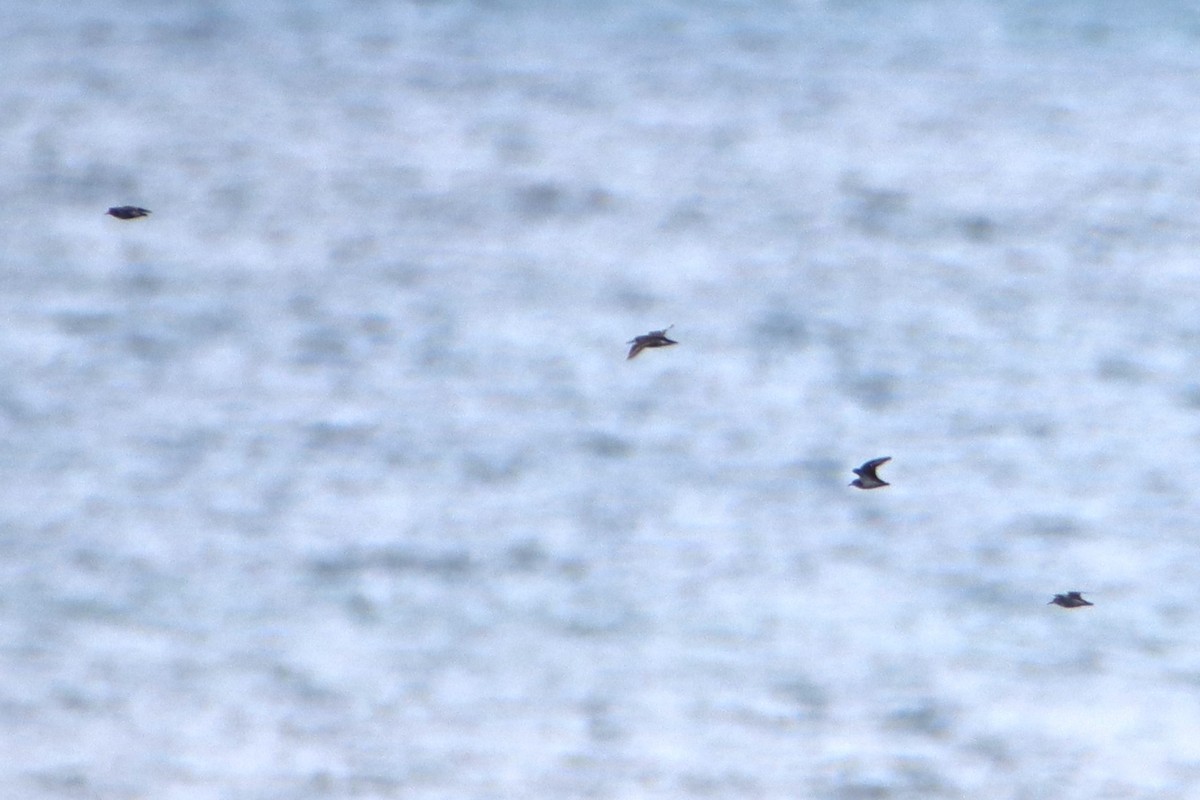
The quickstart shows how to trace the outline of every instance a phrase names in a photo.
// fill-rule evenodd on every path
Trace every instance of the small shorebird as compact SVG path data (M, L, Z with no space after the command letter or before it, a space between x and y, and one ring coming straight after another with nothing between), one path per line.
M1080 591L1072 591L1065 594L1056 594L1052 600L1047 603L1061 606L1065 608L1076 608L1086 606L1093 606L1094 604L1082 598Z
M652 331L646 334L637 336L627 343L632 345L627 356L627 360L632 359L638 355L643 349L668 346L677 344L677 342L668 338L665 333L673 327L672 325L662 330Z
M890 485L889 483L880 479L876 473L877 468L891 460L891 457L882 457L868 461L858 468L852 470L858 477L848 485L864 489L872 489Z
M119 219L127 220L146 216L151 213L149 210L134 206L110 207L105 213Z

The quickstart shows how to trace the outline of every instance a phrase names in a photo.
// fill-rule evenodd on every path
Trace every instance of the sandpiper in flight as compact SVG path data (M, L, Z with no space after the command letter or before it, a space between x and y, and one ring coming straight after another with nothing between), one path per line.
M1065 594L1056 594L1052 600L1047 603L1061 606L1065 608L1075 608L1094 605L1094 604L1082 598L1080 591L1072 591Z
M151 212L146 209L134 206L110 207L105 213L119 219L127 220L149 215Z
M858 468L853 469L854 473L859 476L848 485L864 489L872 489L890 485L889 483L880 479L876 473L877 468L891 460L891 457L882 457L868 461Z
M638 355L643 349L668 346L677 344L677 342L668 338L666 333L673 325L661 330L652 331L646 334L637 336L627 343L632 345L627 356L627 360L632 359Z

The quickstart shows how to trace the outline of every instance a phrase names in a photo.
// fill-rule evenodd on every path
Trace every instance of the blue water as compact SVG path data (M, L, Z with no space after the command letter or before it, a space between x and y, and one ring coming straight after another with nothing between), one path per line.
M1200 790L1200 550L1193 474L1200 472L1200 138L1200 13L1184 3L1066 2L421 2L81 3L35 5L0 18L0 312L0 797L28 800L303 800L322 798L1194 798ZM888 489L848 489L853 466L885 454ZM625 360L627 339L669 325L680 344ZM1078 588L1097 604L1074 612L1045 604L1053 594ZM102 213L124 203L151 208L149 219L121 222Z

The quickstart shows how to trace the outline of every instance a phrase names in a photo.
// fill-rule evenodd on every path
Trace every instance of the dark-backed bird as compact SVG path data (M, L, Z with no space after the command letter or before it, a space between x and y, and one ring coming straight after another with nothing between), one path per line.
M872 489L890 485L878 477L876 473L877 468L891 460L891 457L881 457L869 461L852 471L859 476L848 485L864 489Z
M1072 591L1065 594L1056 594L1052 600L1047 603L1061 606L1065 608L1076 608L1086 606L1093 606L1094 604L1082 598L1080 591Z
M127 220L146 216L151 213L149 210L134 206L121 206L117 207L112 207L107 210L106 214L119 219Z
M646 334L638 336L626 343L632 345L627 356L627 360L632 359L638 355L641 351L647 348L654 348L668 346L677 344L677 342L668 338L666 333L673 325L661 330L652 331Z

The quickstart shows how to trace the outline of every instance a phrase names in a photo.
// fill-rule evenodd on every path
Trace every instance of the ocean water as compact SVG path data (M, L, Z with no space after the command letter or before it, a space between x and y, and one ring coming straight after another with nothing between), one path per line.
M814 798L818 800L1192 798L1200 791L1200 552L1194 474L1200 471L1200 138L1200 12L1187 3L822 0L693 3L392 1L79 3L27 6L0 18L0 225L0 797L28 800L296 800L338 798ZM627 339L670 324L679 345L625 360ZM886 454L888 489L848 489L853 466ZM1045 604L1054 593L1082 589L1097 605L1073 612ZM150 218L121 223L102 212L122 203L150 207Z

